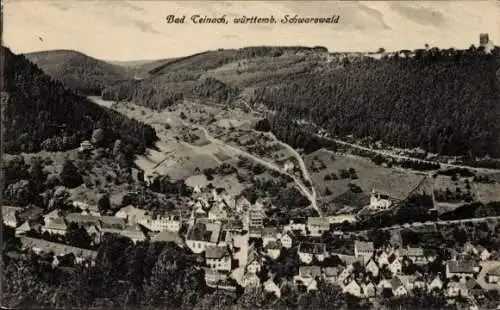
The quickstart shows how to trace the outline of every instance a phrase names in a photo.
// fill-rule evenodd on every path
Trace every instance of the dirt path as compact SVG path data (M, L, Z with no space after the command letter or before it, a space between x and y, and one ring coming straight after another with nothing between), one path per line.
M289 145L279 140L273 133L269 132L268 135L274 140L282 146L286 148L298 162L302 173L303 178L308 181L311 185L311 202L313 207L318 213L322 218L323 216L322 212L317 204L317 196L316 191L314 187L308 170L303 159L297 151ZM258 132L253 130L251 131ZM303 186L302 182L301 183Z

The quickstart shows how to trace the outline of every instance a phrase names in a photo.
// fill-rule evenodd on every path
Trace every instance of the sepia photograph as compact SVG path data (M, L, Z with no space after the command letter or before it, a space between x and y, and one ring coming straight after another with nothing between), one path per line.
M1 90L1 250L0 307L7 309L147 309L198 310L461 309L500 309L500 42L500 1L289 1L3 0L1 14L0 86Z

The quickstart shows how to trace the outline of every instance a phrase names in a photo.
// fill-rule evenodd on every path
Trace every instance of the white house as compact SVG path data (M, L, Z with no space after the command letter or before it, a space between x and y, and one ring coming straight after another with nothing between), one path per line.
M489 260L490 256L491 258L491 253L485 248L481 246L479 246L478 249L480 259L483 261Z
M181 215L179 210L175 212L171 212L157 217L153 219L152 217L148 216L143 216L145 217L138 222L150 230L156 232L161 232L165 231L178 232L181 227Z
M460 296L467 297L468 295L468 291L465 283L461 282L457 282L449 281L447 285L445 292L444 290L444 295L449 298L452 298Z
M473 261L467 261L463 260L455 261L451 260L453 261L448 261L446 264L446 277L449 279L455 276L457 276L460 278L473 277L474 273L478 272L479 268L477 267Z
M289 160L288 160L284 163L283 167L284 171L289 172L293 171L293 170L295 166L293 162Z
M121 208L115 215L115 217L126 219L129 224L133 225L137 223L143 223L148 220L150 219L150 217L146 215L146 211L135 207L131 205Z
M354 252L356 257L363 257L366 262L373 254L374 250L374 246L373 242L368 242L360 241L356 240L354 244Z
M283 247L287 248L287 249L291 248L293 244L293 240L289 233L283 233L280 237L280 241Z
M223 220L227 219L228 215L228 214L224 208L224 204L222 203L217 203L212 206L208 213L208 218L212 220Z
M372 274L372 276L377 277L379 273L379 268L378 266L373 259L370 259L366 265L365 268L368 272Z
M242 282L242 286L246 288L246 289L259 287L261 285L261 281L259 277L256 274L252 273L246 273L243 277Z
M395 297L396 296L401 296L409 294L407 289L404 285L400 278L396 276L391 281L392 291Z
M414 247L416 248L410 247L405 248L407 249L402 249L400 253L400 256L405 256L409 259L414 263L418 265L423 265L428 263L427 259L422 248L420 247Z
M322 273L321 272L321 268L317 266L303 266L299 267L299 274L295 276L294 277L294 281L295 285L304 285L308 291L315 290L317 289L317 283L316 279L320 277Z
M214 269L220 271L231 271L232 267L231 262L232 258L230 253L227 247L213 246L207 246L205 252L206 264L209 268Z
M309 230L309 234L312 236L320 236L324 233L330 230L330 224L329 222L326 218L322 217L308 217L307 224L307 229Z
M389 257L389 265L388 267L392 274L395 275L399 274L402 270L402 265L400 259L394 254Z
M264 282L263 287L264 291L268 293L272 293L278 298L282 297L281 296L281 290L272 277L268 279L268 280Z
M290 220L289 224L288 224L283 227L283 231L286 232L298 232L303 235L307 234L306 233L306 224L301 221L297 220Z
M371 281L367 283L363 283L361 286L364 297L369 298L375 297L376 295L376 288L374 284Z
M388 196L375 192L375 190L372 190L372 194L371 195L369 208L373 210L386 210L390 208L392 204L392 203Z
M325 267L322 269L323 275L324 280L330 283L335 284L337 283L339 274L341 273L342 269L338 267Z
M221 230L221 224L217 222L214 222L201 219L198 219L188 232L186 239L186 244L191 250L193 252L198 254L204 252L208 246L213 246L217 245L219 238Z
M490 283L499 283L500 281L500 266L498 266L496 267L491 269L486 272L486 276L485 277L487 282Z
M440 290L442 289L444 284L439 275L438 275L430 282L427 287L429 291L436 290L434 289Z
M16 233L15 231L16 236L18 236L24 234L29 231L30 231L32 227L28 221L25 221L25 222L16 228Z
M250 249L248 251L248 257L246 267L246 271L250 273L259 273L261 270L263 262L261 255L254 249L253 248L253 244Z
M357 297L361 297L363 296L361 287L360 286L354 279L350 281L343 288L343 292Z
M389 256L387 252L386 251L382 251L380 255L378 256L377 261L379 266L382 267L390 264L388 260Z
M17 214L22 209L19 207L9 206L3 205L2 208L2 215L3 221L5 225L10 227L15 228L18 226Z
M68 228L68 227L64 219L60 218L56 218L46 223L44 224L46 225L41 226L41 231L42 233L46 232L52 234L61 235L65 235Z
M265 248L264 248L267 254L271 259L275 260L280 256L282 247L279 241L272 241L268 243Z
M91 151L93 148L93 146L91 142L87 140L85 140L80 143L79 151L82 152Z
M320 262L324 260L326 255L326 248L325 244L321 243L319 243L303 242L299 244L298 250L298 254L300 261L306 264L310 264L313 260L313 258L316 258Z
M45 225L46 225L51 221L57 218L60 218L59 213L60 211L56 209L48 213L43 217Z

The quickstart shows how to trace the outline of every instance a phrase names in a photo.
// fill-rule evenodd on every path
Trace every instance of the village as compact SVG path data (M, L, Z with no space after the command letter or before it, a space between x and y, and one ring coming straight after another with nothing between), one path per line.
M53 268L65 255L74 254L76 263L92 264L97 254L95 248L105 234L114 234L126 237L134 242L155 241L173 242L180 247L187 248L198 257L198 267L204 270L206 287L230 291L260 287L267 293L280 297L283 287L292 285L304 291L315 291L321 280L341 287L344 293L371 300L411 295L416 290L423 290L430 293L437 291L443 293L450 304L463 299L474 305L486 298L491 292L500 290L500 251L467 242L464 246L439 251L422 247L409 246L392 240L378 245L365 236L334 229L327 219L322 217L297 218L284 225L271 222L266 218L267 201L261 198L252 204L244 196L234 197L220 189L211 189L195 187L188 203L189 212L178 210L170 211L160 216L154 216L137 206L128 205L118 210L113 216L100 214L98 208L80 201L73 201L73 206L81 212L64 212L56 209L44 215L40 223L27 222L18 223L16 216L19 208L7 206L2 207L4 224L13 228L24 249L30 249L37 253L53 253ZM84 229L91 238L92 249L57 242L66 235L71 226ZM386 203L374 190L369 208L379 208ZM349 244L346 250L339 250L335 240L343 240Z

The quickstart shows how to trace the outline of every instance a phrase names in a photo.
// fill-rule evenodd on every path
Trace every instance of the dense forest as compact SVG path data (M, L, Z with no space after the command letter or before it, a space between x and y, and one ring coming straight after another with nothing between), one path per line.
M500 128L499 82L495 75L499 67L495 55L471 54L464 53L459 56L439 56L424 55L408 59L393 58L380 61L369 59L346 65L340 69L322 74L311 74L298 81L294 81L280 87L265 87L257 89L255 100L264 102L277 113L269 120L273 132L287 132L288 137L293 135L288 128L299 119L305 120L325 129L332 135L341 137L351 134L359 138L369 136L400 147L420 147L430 152L452 155L482 156L488 154L496 157L500 156L499 134ZM303 134L297 129L296 135Z
M149 77L138 81L130 80L105 85L102 92L103 98L109 100L126 100L157 109L162 109L186 99L205 99L230 104L241 98L251 104L263 104L276 112L269 120L272 132L285 134L285 141L298 146L306 144L308 149L313 148L317 141L311 141L311 132L304 132L304 124L294 125L296 121L302 120L326 130L331 135L342 138L351 135L355 138L370 137L375 140L381 140L391 145L406 148L420 147L429 152L447 155L462 155L469 158L487 156L500 157L499 134L500 105L498 72L499 68L499 47L495 48L491 54L486 54L482 47L463 50L433 48L429 49L405 50L386 55L380 60L367 56L337 53L329 53L324 47L281 47L259 46L236 49L224 49L199 53L169 61L149 71Z
M65 88L61 82L54 80L45 74L35 65L21 55L15 55L8 49L2 47L1 52L5 62L4 77L5 82L4 89L9 95L8 102L4 110L4 149L7 153L28 152L34 152L42 150L55 151L61 151L77 147L82 140L96 140L103 146L112 147L114 142L119 138L129 153L141 153L145 151L145 147L153 145L157 138L154 129L150 126L135 120L129 119L119 113L99 106Z
M37 52L25 54L26 58L34 63L44 71L48 75L54 79L61 81L65 87L85 95L100 95L102 90L106 87L132 77L132 72L120 66L114 65L104 61L96 59L76 51L66 50L54 50L50 51Z
M4 273L2 291L2 304L8 307L28 309L53 308L140 309L223 309L227 310L264 309L371 309L371 304L365 300L343 293L341 287L330 284L322 280L318 281L318 291L307 292L305 288L299 289L289 283L283 283L281 299L276 298L259 287L231 292L206 287L202 268L196 268L196 256L172 243L158 242L141 242L134 244L126 238L106 235L98 250L95 265L77 265L72 254L59 258L59 266L52 266L52 254L38 256L30 251L20 251L19 242L14 236L14 231L4 227L5 244L9 250L8 254L4 254ZM423 293L391 300L391 304L384 305L384 309L418 309L424 306L428 309L455 309L455 307L446 307L445 300L441 294L436 296Z
M467 157L500 156L499 133L500 115L498 46L491 54L486 54L483 49L472 47L466 50L443 49L433 48L428 50L420 49L413 51L403 50L380 60L369 57L330 54L322 48L264 47L255 47L236 50L223 50L201 53L178 59L155 69L151 77L133 84L107 88L104 92L105 99L125 99L156 108L163 108L186 98L207 99L230 103L242 97L251 104L262 103L276 112L270 119L271 130L276 133L282 132L292 145L310 144L316 141L302 141L305 134L303 124L294 125L296 121L301 120L324 129L333 136L342 137L352 135L356 138L370 137L376 140L381 140L395 146L407 148L420 147L429 152L447 155L462 155Z

